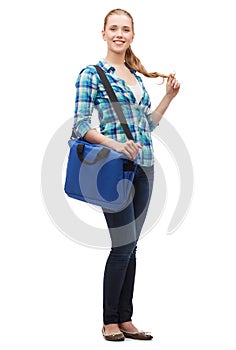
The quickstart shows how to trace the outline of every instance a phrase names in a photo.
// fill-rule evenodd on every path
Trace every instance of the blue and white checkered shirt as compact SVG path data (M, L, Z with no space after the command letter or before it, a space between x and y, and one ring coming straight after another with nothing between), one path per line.
M73 128L74 132L77 137L83 137L87 131L91 129L91 117L95 108L98 112L98 116L100 124L100 131L103 135L120 142L126 142L127 138L117 116L112 107L109 97L97 72L95 67L90 65L81 71L76 82L76 98L75 105L74 124ZM99 61L98 65L103 69L116 95L118 100L122 107L128 125L133 136L135 142L142 144L143 148L139 152L137 159L137 163L143 166L150 166L154 164L153 146L151 138L151 132L155 129L157 125L153 123L151 116L151 105L150 98L144 86L141 78L134 70L130 69L139 83L143 90L143 96L138 104L133 93L126 83L116 75L115 68L104 61Z

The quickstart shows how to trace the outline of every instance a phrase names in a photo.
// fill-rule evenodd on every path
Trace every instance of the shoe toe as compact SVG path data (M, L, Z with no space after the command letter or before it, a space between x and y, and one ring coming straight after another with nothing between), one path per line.
M139 340L152 340L153 338L153 336L148 332L141 331L135 332L134 333L122 331L125 337L128 338Z

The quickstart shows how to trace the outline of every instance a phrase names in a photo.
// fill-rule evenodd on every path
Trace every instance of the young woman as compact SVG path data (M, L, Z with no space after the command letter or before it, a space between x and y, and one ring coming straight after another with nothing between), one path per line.
M132 160L137 159L138 166L133 183L135 192L132 202L122 211L114 213L104 213L111 237L112 247L106 265L104 275L103 319L104 323L102 332L105 340L118 341L123 340L127 337L135 339L151 340L152 336L148 332L139 331L132 322L133 306L132 302L135 278L136 262L135 258L137 243L147 212L152 190L154 171L154 160L151 133L158 124L170 103L179 91L180 85L173 74L166 76L156 73L148 73L131 49L131 44L134 38L134 24L131 16L126 10L116 9L109 12L105 18L102 34L103 38L107 43L107 54L104 60L99 61L98 65L104 70L121 104L129 127L135 141L128 140L119 121L112 108L109 99L94 66L88 66L80 72L76 85L77 89L74 124L73 129L76 137L82 137L90 143L98 143L109 147L118 152L122 152ZM150 111L150 99L140 76L136 72L152 78L161 76L167 78L166 93L154 111ZM95 107L98 111L98 115L100 122L100 133L91 128L91 117Z

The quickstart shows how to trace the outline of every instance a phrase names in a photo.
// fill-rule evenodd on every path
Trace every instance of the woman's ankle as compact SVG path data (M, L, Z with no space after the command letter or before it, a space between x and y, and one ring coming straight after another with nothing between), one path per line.
M105 331L108 333L116 333L120 331L119 326L118 324L104 324L104 326L103 326Z
M136 332L139 330L133 325L132 321L128 321L126 322L122 322L119 324L119 328L122 330L126 331L127 332Z

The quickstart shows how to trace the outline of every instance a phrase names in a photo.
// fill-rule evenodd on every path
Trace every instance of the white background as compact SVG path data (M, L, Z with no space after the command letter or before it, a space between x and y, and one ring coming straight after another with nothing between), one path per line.
M168 189L168 204L162 219L149 235L140 241L138 256L138 268L135 292L135 305L134 322L139 327L153 332L153 342L145 343L128 340L120 346L127 348L153 348L163 350L186 350L222 348L235 350L236 308L235 257L235 122L235 37L233 1L147 1L142 2L105 0L81 2L73 0L61 1L48 0L32 1L7 1L0 9L1 43L1 175L1 231L0 262L1 270L0 347L5 350L12 349L98 349L111 348L116 345L104 341L101 335L102 319L102 278L108 251L88 248L73 242L58 231L47 214L42 199L40 185L42 159L49 141L58 128L73 115L75 91L74 84L80 69L106 55L106 47L100 36L105 14L113 8L120 7L130 11L134 18L136 35L133 50L149 71L157 70L168 73L175 70L182 84L181 91L165 116L175 127L187 146L194 166L195 185L193 201L187 218L173 235L165 235L177 198L178 175L167 151L157 144L156 155L163 163ZM162 98L163 88L157 88L156 104Z

